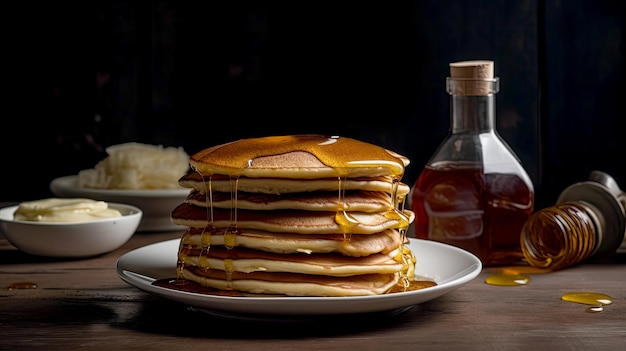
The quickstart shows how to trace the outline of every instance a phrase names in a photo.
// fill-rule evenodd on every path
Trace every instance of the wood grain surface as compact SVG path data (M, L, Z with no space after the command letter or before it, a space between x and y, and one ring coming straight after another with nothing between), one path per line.
M526 350L530 349L577 350L619 350L626 341L626 257L623 253L605 262L588 263L556 272L531 275L531 283L525 286L505 287L485 284L485 278L500 269L487 268L473 281L437 299L418 305L404 313L265 321L225 318L193 310L181 304L151 295L126 284L116 275L115 266L117 258L129 251L148 244L180 237L181 232L138 233L119 250L94 258L73 260L39 258L19 252L5 238L0 238L0 350L103 350L114 349L171 350L175 349L196 350L202 349L219 350L378 350L382 349L405 350L425 349L434 350ZM586 305L562 301L559 296L569 291L593 291L610 295L614 302L599 313L586 312ZM38 286L33 289L7 289L11 284L30 281Z

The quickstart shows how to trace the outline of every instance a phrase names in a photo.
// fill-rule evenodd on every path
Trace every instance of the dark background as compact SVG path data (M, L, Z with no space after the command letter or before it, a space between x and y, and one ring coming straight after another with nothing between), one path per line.
M408 156L412 161L403 180L411 185L432 153L445 136L449 126L449 96L444 88L450 62L474 59L493 59L502 87L496 98L497 130L518 155L536 185L537 207L549 206L566 186L586 179L591 170L598 169L613 175L626 189L626 140L622 102L626 77L626 2L604 0L536 1L524 0L323 1L114 1L4 3L2 13L3 56L2 171L0 201L20 201L50 196L48 185L52 179L92 167L105 156L103 147L129 141L183 147L190 155L209 146L246 137L308 133L349 136L377 144Z

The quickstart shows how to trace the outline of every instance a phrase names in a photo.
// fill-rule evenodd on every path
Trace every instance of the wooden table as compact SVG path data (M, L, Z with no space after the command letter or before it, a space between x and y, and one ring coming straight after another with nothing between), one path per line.
M626 345L626 255L620 254L608 262L584 264L557 272L532 275L530 284L525 286L505 287L484 284L485 278L495 270L486 269L473 281L443 296L397 315L323 318L284 323L279 321L265 322L227 319L192 310L181 304L148 294L125 283L117 275L115 268L117 258L129 251L148 244L181 237L182 232L138 233L120 249L98 257L74 260L39 258L19 252L4 239L0 238L0 344L1 350L115 350L124 349L147 350L324 350L452 350L456 349L473 350L623 350ZM562 301L561 294L571 291L591 291L604 293L614 297L614 302L599 313L586 313L586 305ZM33 282L37 288L6 290L9 285L20 282Z

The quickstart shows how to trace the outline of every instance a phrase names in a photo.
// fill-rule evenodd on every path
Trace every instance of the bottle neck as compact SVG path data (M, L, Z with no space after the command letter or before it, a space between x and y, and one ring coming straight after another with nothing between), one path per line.
M499 90L499 78L484 79L474 78L455 78L447 77L447 91L451 96L451 132L454 134L461 134L466 133L475 134L492 132L495 128L495 95Z
M458 134L470 133L474 134L481 133L487 133L493 131L495 127L495 95L492 94L487 96L473 96L451 95L451 133Z

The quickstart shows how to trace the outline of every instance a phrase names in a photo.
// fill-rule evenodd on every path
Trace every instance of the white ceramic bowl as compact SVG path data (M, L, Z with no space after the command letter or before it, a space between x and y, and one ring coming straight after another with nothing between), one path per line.
M14 213L18 206L11 206L0 209L0 226L8 241L22 251L34 255L52 257L88 257L103 254L114 250L120 247L130 239L137 229L142 217L142 211L134 206L116 203L109 203L109 208L117 209L122 213L123 217L101 219L85 222L43 222L14 220Z
M151 231L170 231L179 230L183 227L172 223L170 217L171 211L183 202L187 197L189 193L189 188L155 190L151 189L125 190L79 188L77 180L78 176L65 176L53 180L50 184L51 191L55 196L63 198L88 198L96 200L134 205L142 210L143 214L142 220L137 230L142 232Z

